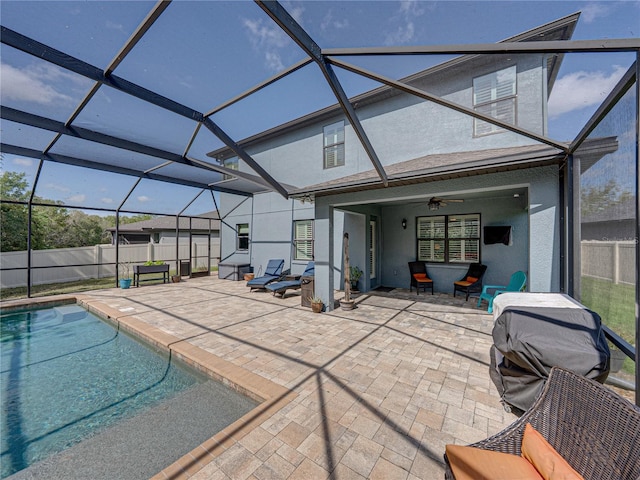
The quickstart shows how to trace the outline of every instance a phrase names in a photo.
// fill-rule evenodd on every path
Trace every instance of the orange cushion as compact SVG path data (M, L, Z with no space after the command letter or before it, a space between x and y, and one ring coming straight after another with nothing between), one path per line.
M470 276L467 276L466 279L466 281L470 283L474 283L478 281L478 278Z
M529 424L527 424L524 432L521 451L524 458L531 462L545 480L584 480L584 478L572 468L568 462L555 450L542 435Z
M453 445L448 444L446 448L446 454L456 480L541 480L542 478L531 464L525 459L519 456L505 453L465 446Z
M426 274L424 273L416 273L418 274L414 274L413 276L416 281L420 283L428 283L432 282L432 280L428 278Z
M457 281L453 284L463 287L467 287L471 285L471 283L467 281Z

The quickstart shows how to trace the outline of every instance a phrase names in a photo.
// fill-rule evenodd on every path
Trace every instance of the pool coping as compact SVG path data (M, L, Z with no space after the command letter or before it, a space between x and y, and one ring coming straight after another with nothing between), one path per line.
M36 306L50 307L76 303L116 327L136 336L200 372L259 403L256 407L152 477L151 480L178 479L189 478L297 397L297 393L289 389L223 359L178 337L167 333L139 319L134 315L120 311L87 295L78 294L51 297L2 302L0 309L4 311Z

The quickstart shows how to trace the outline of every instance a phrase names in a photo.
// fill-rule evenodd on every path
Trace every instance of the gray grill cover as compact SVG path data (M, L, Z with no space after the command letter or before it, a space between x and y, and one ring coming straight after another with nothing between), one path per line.
M550 372L552 366L559 366L601 383L605 381L609 372L609 349L598 314L589 310L573 308L509 307L496 320L492 333L494 344L491 348L491 377L505 403L524 411L532 405Z

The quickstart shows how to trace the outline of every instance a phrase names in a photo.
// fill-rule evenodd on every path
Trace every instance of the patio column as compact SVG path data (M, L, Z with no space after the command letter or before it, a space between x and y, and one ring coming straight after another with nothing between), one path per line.
M334 300L334 277L332 269L334 262L333 219L334 210L332 206L324 202L316 200L315 208L314 243L315 279L314 285L315 289L315 296L321 297L325 305L327 311L333 310Z

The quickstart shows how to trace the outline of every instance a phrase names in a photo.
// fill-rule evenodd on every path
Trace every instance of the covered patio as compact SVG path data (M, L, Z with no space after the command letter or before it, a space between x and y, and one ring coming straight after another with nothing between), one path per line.
M90 308L157 343L167 345L177 355L227 378L225 382L267 398L257 409L234 424L182 459L167 459L168 468L156 478L330 478L376 478L393 479L442 478L444 467L442 455L446 443L466 444L499 432L517 417L505 412L488 374L493 317L475 306L475 301L444 294L422 295L406 292L361 294L355 310L315 314L300 305L300 296L292 293L283 299L262 291L250 293L244 282L231 282L210 277L132 290L99 290L77 297ZM49 464L51 475L61 465Z

